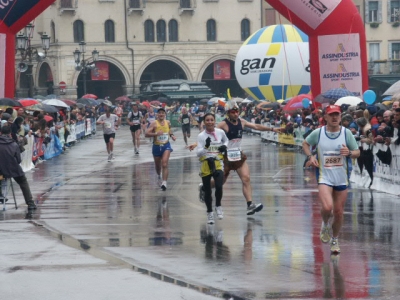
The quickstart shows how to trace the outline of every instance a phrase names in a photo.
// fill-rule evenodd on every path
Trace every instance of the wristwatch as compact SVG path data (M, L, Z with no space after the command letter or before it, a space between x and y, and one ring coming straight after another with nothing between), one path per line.
M352 152L353 151L349 150L349 154L346 156L349 158L351 158L352 154Z
M307 156L308 161L313 155L311 154Z

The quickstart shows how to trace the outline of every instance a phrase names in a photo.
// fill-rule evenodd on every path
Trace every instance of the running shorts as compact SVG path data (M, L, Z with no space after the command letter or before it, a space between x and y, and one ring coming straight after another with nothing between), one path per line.
M182 125L182 130L183 134L188 133L186 134L190 135L190 124L186 124Z
M159 145L154 145L153 143L152 152L153 156L156 157L162 157L163 153L166 151L174 152L169 142L165 143L167 144Z
M141 130L141 125L139 124L131 126L130 125L130 130L131 132L135 132L139 130Z
M245 161L246 161L247 157L243 152L242 150L241 152L241 160L237 161L228 161L227 157L224 154L224 175L225 179L229 175L230 171L235 171L240 168L241 168Z
M109 143L111 138L115 139L115 133L110 133L112 134L106 134L102 135L104 136L105 143L107 144Z

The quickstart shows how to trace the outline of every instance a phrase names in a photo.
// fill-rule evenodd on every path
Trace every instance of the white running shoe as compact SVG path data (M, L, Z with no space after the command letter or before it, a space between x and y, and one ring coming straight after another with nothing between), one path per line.
M217 207L215 207L215 209L218 219L221 219L219 220L223 219L223 211L221 206Z
M214 216L213 212L207 212L207 223L209 224L213 224L215 223Z
M161 185L161 188L164 192L167 188L167 182L165 181L163 181Z
M111 162L112 158L112 154L109 154L108 157L108 162Z

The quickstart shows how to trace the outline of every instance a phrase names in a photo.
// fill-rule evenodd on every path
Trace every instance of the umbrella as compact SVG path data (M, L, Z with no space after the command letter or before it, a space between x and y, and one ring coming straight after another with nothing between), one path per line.
M225 101L225 98L218 97L214 97L210 99L209 100L207 103L208 105L212 105L220 101Z
M24 107L31 106L37 104L38 104L41 102L35 99L21 99L17 101Z
M252 100L251 100L247 98L243 100L242 103L250 103L254 101Z
M310 101L314 98L310 95L308 94L301 94L291 98L286 104L283 108L283 111L289 112L290 111L295 111L295 110L304 108L303 104L303 100L306 99L310 100Z
M47 99L54 99L58 97L54 94L49 94L51 95L48 95L42 100Z
M76 103L76 106L80 109L85 107L85 105L81 103Z
M272 102L263 102L259 103L256 107L259 109L264 110L276 110L280 108L280 107L279 103L274 102L270 103Z
M49 113L53 113L58 112L58 109L55 107L50 105L42 104L44 103L40 103L31 106L25 107L26 110L39 111L41 111Z
M9 98L0 98L0 106L10 106L15 107L13 106L19 107L23 106L17 101Z
M142 102L141 105L146 106L148 109L150 107L150 103L146 100Z
M69 105L62 101L57 99L47 99L49 100L45 100L41 103L44 104L54 106L68 108L69 106Z
M389 87L382 95L383 96L389 96L393 95L397 93L400 93L400 80L396 82Z
M242 98L238 97L234 97L230 100L236 101L237 103L241 103L245 100Z
M330 89L322 94L323 97L326 98L333 100L337 100L343 97L348 96L354 96L354 94L350 91L346 89L342 88L333 88L335 89Z
M44 118L47 122L54 120L52 119L54 118L48 115L45 115Z
M387 96L382 99L384 101L388 101L392 99L392 95L388 96Z
M379 109L377 110L388 110L388 108L385 104L381 103L378 103L374 105Z
M124 96L120 96L115 99L115 101L126 101L130 102L132 99L125 95ZM95 100L97 98L96 96ZM97 100L99 100L98 98Z
M277 103L281 104L286 100L280 99L276 101Z
M104 100L100 103L111 107L112 106L113 106L112 102L108 100Z
M78 103L74 100L64 99L60 100L62 101L67 104L67 105L72 106L76 105Z
M201 98L200 103L206 103L210 100L208 99L202 99Z
M100 105L99 104L96 100L88 98L81 98L77 100L77 103L81 103L85 105L94 106Z
M82 96L82 98L97 99L98 97L96 95L92 94L86 94Z
M347 104L351 106L356 106L361 102L363 102L363 100L357 97L353 96L346 96L339 99L335 102L335 105L339 105L339 106L343 104Z
M161 106L161 104L158 100L154 100L150 102L151 105L156 106Z

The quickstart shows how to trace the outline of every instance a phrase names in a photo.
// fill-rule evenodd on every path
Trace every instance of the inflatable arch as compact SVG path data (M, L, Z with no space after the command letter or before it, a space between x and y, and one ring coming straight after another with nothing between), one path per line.
M26 1L2 0L0 6L0 98L7 97L13 98L15 91L15 80L14 76L15 72L15 35L54 2L56 0L34 0Z
M313 95L317 95L329 89L341 87L350 90L358 96L362 96L363 92L368 89L368 78L366 44L366 39L364 25L361 17L354 3L350 0L301 0L296 1L290 0L264 0L268 3L293 24L299 28L309 36L310 63L311 77L311 90Z

